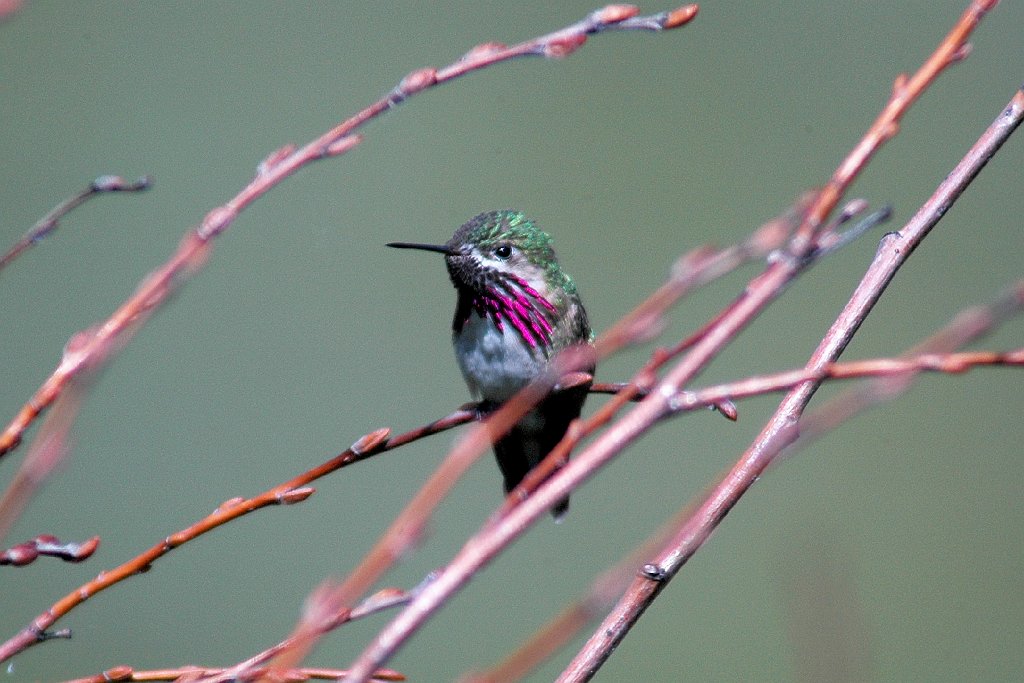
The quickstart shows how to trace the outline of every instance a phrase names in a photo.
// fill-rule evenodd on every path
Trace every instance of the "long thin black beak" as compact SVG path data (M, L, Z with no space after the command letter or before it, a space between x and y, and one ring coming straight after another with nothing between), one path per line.
M439 245L399 242L386 243L387 248L388 247L403 249L413 249L437 252L448 255L452 253L446 245Z

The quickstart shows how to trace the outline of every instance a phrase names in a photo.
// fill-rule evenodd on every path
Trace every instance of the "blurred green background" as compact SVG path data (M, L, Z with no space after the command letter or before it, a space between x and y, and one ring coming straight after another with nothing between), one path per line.
M676 32L602 34L564 62L525 60L481 72L420 96L364 129L368 139L349 155L305 169L244 213L217 245L208 266L150 321L101 376L78 421L74 458L34 501L5 545L47 532L72 540L101 535L98 554L80 566L49 560L2 572L0 638L7 638L62 595L234 497L253 495L328 458L372 428L407 429L445 414L468 399L449 347L454 292L438 259L386 250L389 240L443 241L466 219L484 209L521 207L553 234L564 266L575 276L596 329L603 330L661 282L677 255L702 243L733 243L827 177L882 107L896 73L917 68L968 3L918 0L898 3L708 2L694 23ZM6 422L52 370L69 335L105 318L209 210L233 196L269 152L288 142L304 143L381 95L415 67L446 64L480 41L518 41L561 27L598 5L575 1L560 3L29 3L0 27L0 244L9 245L53 205L102 173L156 177L146 195L102 197L67 218L61 231L0 274L0 419ZM1024 429L1019 372L985 369L958 377L924 377L910 394L872 412L774 470L743 500L610 660L597 680L1009 680L1024 670L1020 460ZM311 588L352 568L457 438L452 432L332 475L303 505L259 511L169 555L148 572L92 599L57 625L74 629L74 640L46 643L17 656L0 681L53 680L88 675L119 663L144 668L235 664L289 632ZM500 657L730 465L756 433L778 399L742 402L737 425L704 412L662 424L577 494L565 525L543 522L482 574L391 662L415 681L447 680ZM986 301L1021 273L1024 141L1012 138L899 275L848 351L848 359L897 354L968 305ZM929 91L853 191L896 210L890 230L903 224L1004 106L1024 75L1021 3L1005 2L979 27L974 53ZM869 263L879 232L829 259L800 281L701 378L711 382L803 364ZM454 490L421 550L388 577L385 584L408 587L445 562L500 501L499 475L489 457ZM749 270L707 289L675 310L665 344L690 330L727 302L754 271ZM344 667L391 614L353 624L324 639L310 663ZM603 364L599 379L623 380L651 351L646 346ZM978 346L1003 350L1020 346L1022 324L1015 321ZM531 680L552 679L571 656L565 653ZM25 448L0 463L6 482Z

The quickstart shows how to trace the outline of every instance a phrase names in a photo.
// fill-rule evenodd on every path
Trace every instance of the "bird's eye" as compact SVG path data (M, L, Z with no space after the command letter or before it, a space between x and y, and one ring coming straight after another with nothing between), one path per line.
M512 256L513 250L512 246L507 244L503 244L495 248L494 253L495 257L501 260L506 260Z

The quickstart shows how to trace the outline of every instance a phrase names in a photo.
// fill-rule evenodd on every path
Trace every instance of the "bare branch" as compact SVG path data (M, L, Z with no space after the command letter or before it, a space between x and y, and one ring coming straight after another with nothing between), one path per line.
M148 176L143 176L131 183L118 176L106 175L94 179L88 187L59 204L42 218L0 258L0 272L26 250L54 232L59 226L61 219L73 210L98 194L118 192L137 192L149 189L152 185L152 179Z
M324 476L344 467L411 442L473 420L475 412L459 410L446 417L388 440L389 430L381 429L363 436L353 446L327 462L251 498L235 498L225 502L209 515L186 528L166 537L147 550L115 568L101 572L92 580L75 589L35 618L32 622L0 646L0 661L7 660L27 648L51 637L50 629L57 621L86 600L122 581L145 571L156 561L171 551L233 520L268 506L302 502L316 491L308 485Z
M658 578L637 578L560 678L560 682L589 680L668 582L703 544L729 511L771 463L797 436L796 424L804 408L821 381L809 380L790 392L755 441L652 563L658 570ZM847 305L806 366L817 373L837 358L904 261L1017 126L1024 117L1024 94L1019 90L1008 106L909 223L898 233L892 233L883 240L875 260ZM960 23L977 21L969 12ZM966 40L966 33L955 31L952 35Z
M206 678L223 674L226 669L191 666L170 669L150 670L137 670L127 666L114 667L94 676L70 680L64 683L101 683L175 681L182 683L192 683ZM310 667L282 671L274 671L274 680L283 683L301 683L306 681L319 680L335 681L340 680L347 674L346 670ZM401 673L388 669L383 669L376 672L370 680L376 682L404 681L408 679ZM257 668L251 671L253 676L260 677L268 675L269 671Z
M796 451L806 447L837 426L882 401L889 400L905 391L916 377L916 373L905 373L864 382L841 393L804 415L800 423L800 437L779 457L788 457ZM1020 314L1024 307L1024 281L1018 281L1009 287L991 305L974 307L963 311L945 327L904 354L903 358L913 357L921 354L946 353L958 348L996 328L1009 317Z
M839 165L819 195L805 222L798 231L802 240L810 240L819 227L831 213L851 184L878 150L898 132L903 116L910 107L946 68L963 60L969 53L968 38L986 14L998 4L998 0L973 0L950 32L920 68L909 78L904 74L899 74L895 79L889 100L869 129L852 151ZM797 243L798 249L803 248L802 244Z

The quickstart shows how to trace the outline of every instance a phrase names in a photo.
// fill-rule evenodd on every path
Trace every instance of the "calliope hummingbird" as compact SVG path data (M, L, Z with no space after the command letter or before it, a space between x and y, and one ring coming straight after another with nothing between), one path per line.
M390 243L386 246L444 253L448 272L458 295L453 323L453 343L457 362L483 416L494 410L543 372L556 353L570 346L591 344L593 337L585 311L571 277L560 268L549 235L519 211L507 210L481 213L462 225L445 244ZM496 459L504 477L504 490L509 493L560 441L572 420L579 417L589 386L582 385L552 392L494 444ZM566 498L552 509L557 520L564 514L569 505ZM594 367L584 369L592 375Z

